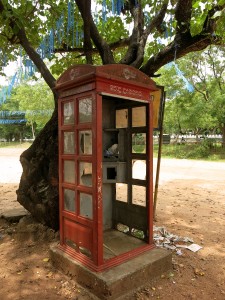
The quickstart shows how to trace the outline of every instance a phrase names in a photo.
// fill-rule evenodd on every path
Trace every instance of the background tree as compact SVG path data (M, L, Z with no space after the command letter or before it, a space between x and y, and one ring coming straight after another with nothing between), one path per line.
M0 105L1 112L0 113L0 137L7 141L7 142L11 142L12 140L19 141L23 138L23 135L26 131L26 126L25 113L18 113L18 109L19 105L17 101L13 101L7 102L5 103Z
M73 15L69 14L63 19L69 6L63 1L0 0L0 23L1 33L0 45L2 62L6 56L8 60L16 59L20 54L20 46L36 67L54 94L55 109L51 118L29 149L21 155L21 160L23 171L18 192L18 201L23 205L40 221L54 228L58 228L58 158L56 154L58 149L57 142L57 95L54 89L55 79L51 70L47 66L40 53L36 50L42 42L47 32L51 33L48 37L52 40L55 24L61 24L61 31L59 26L56 34L59 36L65 27L67 32L66 38L62 38L60 44L54 46L50 42L51 54L50 59L54 63L52 69L55 74L59 74L70 65L79 62L93 64L101 62L103 64L111 64L118 63L130 65L140 70L149 76L154 76L159 69L166 64L185 55L190 52L201 50L212 44L218 45L224 42L224 30L223 26L225 18L224 10L225 1L174 0L150 1L138 0L114 1L117 5L117 15L113 15L112 1L95 1L104 5L96 6L97 13L93 15L91 5L96 3L90 0L75 0L75 7L73 11ZM79 47L74 47L72 42L74 35L75 28L83 28L83 34L79 36L82 40ZM64 23L70 24L73 17L76 21L76 27L64 26ZM70 1L68 5L72 6L74 2ZM110 10L112 14L108 16Z
M171 65L170 68L166 67L161 70L161 77L157 80L159 84L166 86L166 93L167 93L165 109L164 126L165 132L167 133L179 135L180 134L186 134L191 131L197 138L199 134L204 134L205 131L210 129L210 130L217 126L216 118L212 116L212 108L210 104L205 102L205 100L199 92L195 88L192 92L188 91L183 80L180 76L176 74L176 69ZM192 61L188 58L181 59L179 63L180 70L186 70L187 63L188 65ZM187 76L187 72L184 72L187 80L191 83L191 78ZM189 68L190 73L196 71ZM170 85L167 83L170 82Z
M197 92L201 99L204 103L205 107L208 107L208 111L210 115L214 120L214 127L219 128L222 134L223 146L225 145L225 61L224 54L225 56L225 51L223 47L216 48L210 47L205 51L204 51L198 59L195 55L191 54L190 56L191 64L191 68L188 70L193 72L189 74Z
M174 66L167 67L162 70L162 75L159 80L160 84L165 85L170 79L171 85L167 87L167 100L165 114L165 128L168 133L185 134L190 131L197 135L212 131L219 129L222 134L224 143L225 136L224 132L225 114L225 96L224 94L225 84L224 80L225 76L224 72L225 68L224 49L216 48L209 47L207 50L200 53L192 53L179 60L179 68L184 71L186 79L195 87L192 93L188 91L182 79L176 73Z
M27 126L30 126L32 135L30 136L35 139L36 134L41 130L50 118L54 107L54 102L53 95L51 91L45 83L41 79L37 82L27 82L20 85L16 87L10 100L10 101L15 100L18 104L18 111L25 111L25 117L27 121Z

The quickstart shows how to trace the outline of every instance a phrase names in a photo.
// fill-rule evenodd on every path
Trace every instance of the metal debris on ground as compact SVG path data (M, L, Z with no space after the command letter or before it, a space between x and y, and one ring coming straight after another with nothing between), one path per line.
M202 248L202 247L196 244L194 244L194 242L191 238L187 237L180 237L177 235L171 233L166 230L165 227L160 227L154 226L153 229L153 236L154 242L157 247L165 248L176 251L177 255L182 255L181 247L189 250L193 252L196 252Z

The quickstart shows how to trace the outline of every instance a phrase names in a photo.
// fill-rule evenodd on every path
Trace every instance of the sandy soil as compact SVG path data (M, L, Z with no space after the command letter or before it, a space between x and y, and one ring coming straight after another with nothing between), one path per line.
M147 283L144 287L125 298L126 300L159 299L168 300L197 299L210 300L214 299L221 300L225 299L225 242L224 238L225 216L225 163L217 163L182 160L167 160L162 160L158 200L156 226L163 226L170 232L177 235L193 239L196 244L201 245L202 249L195 253L182 248L182 255L173 254L173 270L155 281ZM58 240L58 234L28 218L23 219L18 223L12 224L0 217L0 300L71 299L89 300L94 298L76 284L73 280L52 267L48 252L50 244ZM21 173L19 158L22 149L0 149L0 163L1 167L0 178L0 215L7 210L20 207L16 200L16 191Z

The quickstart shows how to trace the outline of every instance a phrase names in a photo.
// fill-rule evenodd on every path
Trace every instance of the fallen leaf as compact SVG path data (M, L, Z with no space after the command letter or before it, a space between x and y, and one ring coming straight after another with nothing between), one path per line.
M198 275L203 276L206 274L204 272L199 269L196 268L194 271L195 274Z
M54 274L51 272L50 272L46 275L46 277L50 277Z
M45 262L49 262L50 259L48 258L44 258L43 261Z
M194 271L195 274L198 275L200 271L199 269L195 268Z
M168 275L168 278L170 278L174 277L174 275L171 271Z

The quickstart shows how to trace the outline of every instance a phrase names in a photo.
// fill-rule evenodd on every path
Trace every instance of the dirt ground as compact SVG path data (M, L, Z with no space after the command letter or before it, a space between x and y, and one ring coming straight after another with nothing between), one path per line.
M188 237L203 248L195 253L187 249L182 249L180 255L173 253L173 270L163 275L155 281L147 283L139 291L135 291L123 299L130 300L158 299L167 300L198 299L209 300L225 300L225 241L224 237L225 219L225 163L218 163L182 160L167 160L162 160L158 199L156 226L164 226L167 231L182 237ZM29 217L21 219L19 223L11 223L0 217L0 300L33 300L37 299L50 300L66 299L87 300L96 299L74 282L73 280L52 267L48 252L50 245L58 240L58 234L37 223ZM23 149L6 149L0 148L0 216L8 210L20 207L16 200L16 191L22 170L19 161L19 156Z

